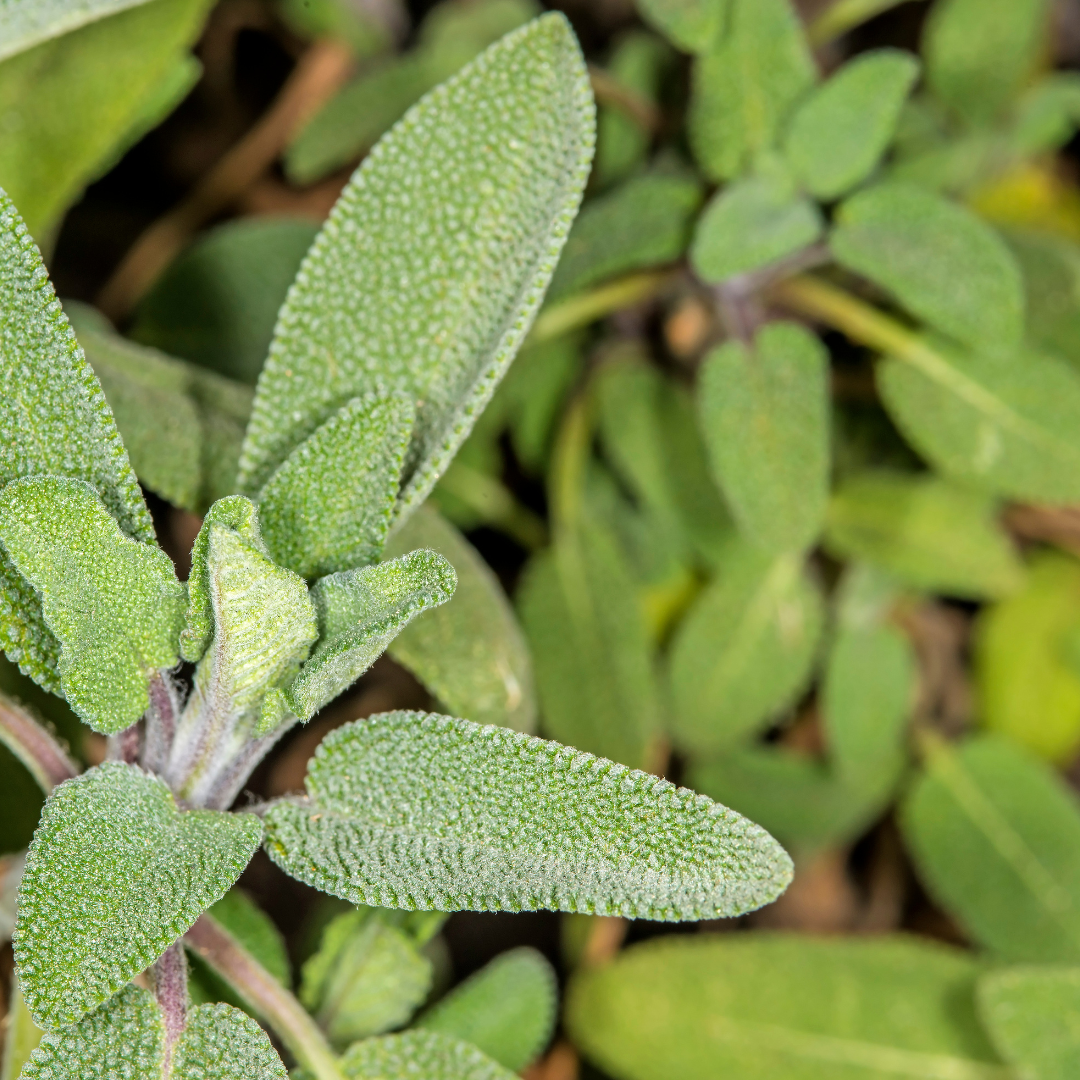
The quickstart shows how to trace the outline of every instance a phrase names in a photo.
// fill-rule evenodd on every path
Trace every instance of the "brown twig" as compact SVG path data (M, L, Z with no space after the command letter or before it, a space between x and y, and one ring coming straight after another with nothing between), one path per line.
M1080 507L1060 507L1015 505L1008 508L1005 514L1005 524L1013 534L1023 540L1049 543L1071 553L1080 555Z

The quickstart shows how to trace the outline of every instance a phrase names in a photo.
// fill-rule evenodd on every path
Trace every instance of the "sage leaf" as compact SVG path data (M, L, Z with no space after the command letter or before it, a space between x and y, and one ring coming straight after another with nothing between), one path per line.
M1074 1073L1080 1057L1080 968L1051 966L1020 966L987 973L978 983L979 1013L994 1045L1005 1060L1016 1067L1019 1074L1034 1080L1065 1080Z
M970 210L914 185L894 181L882 183L854 195L840 206L830 240L831 253L842 266L862 275L889 292L913 314L965 344L1004 350L1019 343L1024 327L1024 300L1021 273L1005 242Z
M7 0L0 12L0 61L51 38L57 37L96 20L147 1L144 0L50 0Z
M730 0L637 0L637 7L643 19L685 52L700 53L708 50L720 36Z
M57 787L47 802L29 854L19 893L18 917L13 940L21 987L35 1023L47 1030L75 1023L146 968L234 883L260 843L263 825L255 815L178 809L166 784L131 765L106 763Z
M1061 357L1075 367L1080 367L1080 246L1064 237L1036 232L1015 230L1008 233L1006 238L1022 270L1025 287L1028 339L1036 349Z
M370 395L352 400L297 447L271 477L259 495L260 519L264 540L275 561L306 578L319 577L375 562L381 554L398 490L399 478L414 419L413 403L401 394L387 399Z
M974 984L980 966L960 950L900 935L843 939L759 931L748 935L705 935L662 938L632 946L606 966L576 973L568 990L566 1018L573 1039L591 1061L618 1080L657 1080L675 1075L688 1080L707 1080L720 1075L807 1080L885 1080L899 1075L1004 1080L1008 1077L979 1026L974 1007Z
M394 638L415 616L450 599L457 584L453 566L436 552L420 550L378 565L331 575L316 582L310 592L318 616L319 638L313 653L284 692L283 701L300 720L308 720L316 711L350 686L377 658Z
M11 997L2 1059L0 1059L0 1079L5 1080L17 1080L36 1047L39 1045L44 1034L33 1022L18 986L17 978L13 977Z
M784 120L798 100L813 87L816 71L797 16L789 0L729 0L725 32L695 61L688 124L689 141L700 167L711 180L728 180L737 176L762 153L776 144Z
M751 349L733 340L709 354L702 370L698 391L700 420L714 475L741 530L753 542L771 551L803 551L814 543L823 526L828 497L830 440L829 369L828 355L816 337L794 323L772 323L757 334Z
M199 1080L211 1076L218 1080L286 1080L287 1073L268 1037L256 1021L239 1010L223 1003L200 1006L188 1012L185 1028L177 1044L169 1080Z
M821 236L824 226L821 214L813 203L799 193L790 178L778 173L762 173L737 180L717 193L706 207L697 224L690 252L691 264L705 282L717 283L769 265L811 244Z
M148 705L148 681L156 670L173 667L178 657L178 639L183 625L184 593L167 555L160 548L126 537L92 486L82 480L51 476L16 479L0 492L0 541L12 563L41 596L43 618L60 644L58 670L64 695L72 709L96 731L118 732L138 720Z
M152 523L105 398L79 346L55 295L40 255L8 195L0 193L0 379L9 390L0 396L0 427L6 436L0 448L0 487L21 476L49 473L73 476L91 483L127 535L152 543L154 536ZM59 644L42 619L39 599L5 553L0 552L0 643L10 659L45 688L59 694Z
M671 646L670 681L674 711L671 722L672 733L679 746L704 753L720 750L745 738L793 703L810 678L823 623L822 601L818 589L807 576L799 554L770 555L743 542L732 541L715 579L700 595L678 629Z
M902 806L901 825L921 880L935 900L963 926L977 943L1006 959L1018 961L1075 962L1080 958L1080 813L1075 794L1045 765L1000 737L984 736L971 739L955 750L943 745L930 748L926 770Z
M341 1058L340 1066L348 1080L411 1080L419 1074L427 1080L510 1080L514 1075L470 1044L440 1033L417 1030L360 1041Z
M278 802L267 812L267 851L292 876L348 900L410 909L533 910L543 908L670 920L730 916L774 900L791 878L790 859L765 831L713 802L650 775L519 733L429 714L396 712L339 727L323 741L309 767L306 799Z
M479 723L495 724L530 733L535 729L537 708L531 656L522 630L499 581L478 552L457 529L428 506L422 507L390 538L385 555L397 557L420 547L437 552L453 567L458 583L453 595L445 604L429 609L403 629L388 646L389 655L412 672L449 711Z
M502 953L451 991L421 1017L418 1027L460 1039L477 1047L486 1055L513 1072L519 1073L536 1059L550 1038L557 1016L558 987L554 970L542 954L532 948L522 947Z
M839 197L871 176L893 139L904 104L919 75L919 63L912 55L893 49L882 49L863 53L842 66L825 84L812 93L793 114L784 141L784 155L796 177L817 199L830 200Z
M458 448L522 342L539 305L578 205L592 155L593 109L585 68L567 21L551 13L510 34L424 100L365 159L309 252L281 313L275 338L260 381L241 459L239 483L242 492L257 492L294 447L351 399L369 389L406 391L416 404L417 417L398 514L404 517L422 502Z
M1016 591L1023 583L1023 569L1011 541L996 520L994 501L985 495L931 475L874 470L854 474L838 487L829 505L825 547L838 558L861 560L883 569L902 582L917 589L970 599L998 598Z

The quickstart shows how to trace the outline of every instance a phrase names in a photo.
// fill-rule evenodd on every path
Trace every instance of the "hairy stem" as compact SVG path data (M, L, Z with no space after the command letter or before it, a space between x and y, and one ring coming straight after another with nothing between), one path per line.
M292 994L279 983L209 915L204 913L186 934L185 940L205 961L241 995L250 1007L266 1020L302 1067L317 1080L344 1080L335 1055L315 1022Z
M187 989L187 963L182 943L178 941L169 947L151 968L151 977L156 998L164 1016L166 1040L164 1073L169 1076L174 1048L184 1029L186 1021Z
M149 686L150 703L145 716L145 739L142 755L142 763L148 770L158 773L164 772L175 734L181 707L180 697L176 687L167 671L157 671L151 678Z
M28 770L45 793L49 794L59 784L78 775L81 770L69 757L52 735L12 700L0 694L0 740Z

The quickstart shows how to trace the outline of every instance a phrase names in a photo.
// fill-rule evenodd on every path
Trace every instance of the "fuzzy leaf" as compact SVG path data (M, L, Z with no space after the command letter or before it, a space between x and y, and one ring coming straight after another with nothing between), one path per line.
M34 1050L40 1043L44 1033L33 1023L18 985L17 977L13 976L11 993L2 1059L0 1059L0 1080L15 1080L22 1075L22 1069L29 1060Z
M987 973L978 983L978 1000L980 1016L998 1052L1027 1080L1066 1080L1075 1075L1080 1058L1080 967L1020 966Z
M396 557L418 548L433 550L450 562L458 581L452 598L443 605L430 609L403 629L388 647L389 655L411 671L448 710L479 723L495 724L530 733L535 729L537 708L531 657L522 630L498 580L478 552L456 528L429 507L422 507L391 538L385 554Z
M543 908L672 920L727 916L750 910L774 899L790 880L790 859L767 833L727 809L655 777L519 733L428 714L396 712L337 728L320 746L309 768L306 800L279 802L267 812L267 851L289 874L345 899L410 909L533 910Z
M550 1038L557 1016L558 987L554 970L540 952L524 946L504 952L452 990L420 1019L418 1027L464 1040L507 1068L518 1073L535 1060Z
M259 495L260 519L265 542L274 560L308 579L368 565L380 557L398 492L399 478L414 421L413 403L403 395L384 398L368 395L351 401L296 448L272 476Z
M144 0L5 0L0 9L0 61L51 38L57 37L89 23L148 1Z
M915 315L965 344L1001 349L1017 345L1023 333L1024 315L1023 285L1019 269L1003 239L971 211L914 185L889 181L857 194L841 205L829 243L837 262L885 289Z
M976 942L1004 958L1017 961L1076 962L1080 959L1080 812L1075 793L1045 765L1004 739L985 736L969 740L956 751L944 745L932 748L926 770L902 807L901 825L920 878L932 897L970 933Z
M707 51L721 35L730 0L637 0L637 7L643 19L685 52L698 53Z
M989 497L930 475L880 471L856 473L836 490L829 507L826 547L837 558L863 560L888 572L902 582L920 590L973 599L995 598L1014 592L1023 584L1023 569L1013 545L995 518L995 505Z
M356 1043L341 1059L340 1066L348 1080L414 1080L418 1075L427 1080L513 1080L514 1075L470 1044L440 1033L415 1030L399 1034L370 1039Z
M741 542L731 543L714 582L699 597L678 630L671 649L670 676L674 708L672 731L678 745L704 752L718 750L744 738L794 702L811 674L823 622L822 601L817 587L808 579L799 554L770 555Z
M824 201L836 198L862 182L874 171L894 137L904 104L919 75L919 63L912 55L891 48L864 53L847 63L799 107L793 116L784 141L784 154L793 172L811 194Z
M46 1030L76 1022L149 965L236 881L260 842L263 827L256 816L202 810L180 811L165 783L127 764L107 763L59 786L48 800L28 856L20 891L14 947L22 988L35 1022Z
M821 236L824 226L820 212L810 200L799 194L793 182L782 174L764 173L743 178L725 187L712 198L699 219L690 252L691 263L705 282L716 283L767 266L811 244Z
M148 681L153 672L176 664L185 596L167 555L157 547L126 537L91 485L81 480L51 476L26 478L11 482L0 494L0 539L10 560L41 596L43 618L61 645L58 667L65 698L83 720L98 731L117 732L137 721L148 705Z
M788 0L728 0L727 29L709 50L695 61L689 119L689 140L699 164L710 179L723 180L735 178L764 151L775 145L783 122L791 107L814 85L815 68L797 16Z
M407 515L425 498L470 429L520 345L537 310L578 205L592 155L593 106L581 54L565 19L553 12L512 33L423 100L373 149L346 189L308 255L285 304L257 392L240 468L240 490L257 492L292 449L348 401L367 390L407 392L418 412L398 514Z
M751 934L666 937L630 947L604 968L583 971L570 983L566 1021L576 1044L608 1074L620 1080L714 1080L718 1075L749 1080L890 1080L900 1077L1006 1080L1010 1074L1000 1066L976 1019L972 992L979 967L967 954L952 948L903 936L843 939L757 931Z
M703 368L699 387L700 421L710 455L713 472L742 531L753 542L772 551L804 550L814 543L823 525L828 496L829 468L829 356L816 337L793 323L773 323L757 333L752 351L735 340L710 353Z
M416 616L451 599L458 579L451 563L433 551L420 550L385 563L331 575L317 581L310 592L318 615L319 637L316 649L284 693L284 702L301 720L308 720L316 711L350 686L371 665L400 631Z

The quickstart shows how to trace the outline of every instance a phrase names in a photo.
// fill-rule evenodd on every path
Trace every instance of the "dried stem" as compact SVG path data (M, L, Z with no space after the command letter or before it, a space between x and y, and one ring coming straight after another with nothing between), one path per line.
M45 793L49 793L59 784L78 775L80 770L52 735L12 700L0 694L0 740L19 760L28 770Z

